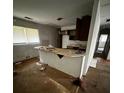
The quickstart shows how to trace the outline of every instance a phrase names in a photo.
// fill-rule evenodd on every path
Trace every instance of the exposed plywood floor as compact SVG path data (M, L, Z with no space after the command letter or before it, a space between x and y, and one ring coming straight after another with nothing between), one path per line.
M109 62L106 63L105 61L105 63L99 62L98 61L96 69L92 68L89 68L88 72L86 76L87 86L87 92L90 93L110 93L110 68L109 70L110 66Z
M108 62L106 63L99 62L97 65L97 69L91 68L89 70L87 74L85 84L86 82L86 91L82 91L82 89L72 84L72 82L75 78L64 73L51 67L47 66L47 68L46 70L41 72L39 69L41 67L35 64L39 60L37 59L33 59L31 60L25 61L24 63L16 65L14 69L16 72L17 70L17 75L14 75L13 86L14 87L13 89L14 93L109 93L109 64Z

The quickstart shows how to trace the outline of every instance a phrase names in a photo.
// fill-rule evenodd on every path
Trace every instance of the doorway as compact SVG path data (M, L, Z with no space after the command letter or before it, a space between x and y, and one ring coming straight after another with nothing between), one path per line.
M103 28L101 29L100 30L98 35L97 44L96 42L96 47L94 55L94 57L99 57L104 59L108 59L107 58L109 52L110 46L110 28Z

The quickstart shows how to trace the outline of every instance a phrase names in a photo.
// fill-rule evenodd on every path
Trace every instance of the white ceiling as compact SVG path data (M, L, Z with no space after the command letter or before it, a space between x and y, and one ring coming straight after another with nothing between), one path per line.
M27 16L33 19L32 21L43 24L46 24L59 27L63 26L72 25L76 24L76 18L79 17L83 16L84 15L89 14L91 15L93 3L93 0L13 0L14 4L13 5L13 13L14 11L13 15L16 17L24 19L25 16ZM60 17L64 18L63 20L59 21L55 20Z

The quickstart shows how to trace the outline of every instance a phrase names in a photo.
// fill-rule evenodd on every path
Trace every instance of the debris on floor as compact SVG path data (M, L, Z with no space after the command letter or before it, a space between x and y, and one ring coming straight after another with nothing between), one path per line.
M41 66L42 64L40 62L36 62L36 65Z
M41 62L36 62L36 65L40 66L40 69L38 70L43 71L46 69L46 64L40 63Z
M17 62L14 64L18 65L22 63L21 60L20 62Z
M15 69L14 70L15 77L13 77L13 93L110 93L109 76L109 64L107 63L97 63L97 64L96 68L92 68L90 67L87 74L85 78L82 79L82 83L79 83L80 80L77 77L77 80L76 84L81 86L78 86L74 85L72 81L76 79L76 78L73 77L67 74L49 66L45 64L44 66L48 68L47 69L41 68L43 66L41 65L36 65L36 62L38 62L38 60L30 60L32 61L23 62L22 64L16 65ZM83 91L81 87L85 88L85 91ZM19 72L19 76L18 74L17 72ZM41 69L41 72L40 70Z
M40 71L43 71L47 68L43 66L42 66L40 69Z

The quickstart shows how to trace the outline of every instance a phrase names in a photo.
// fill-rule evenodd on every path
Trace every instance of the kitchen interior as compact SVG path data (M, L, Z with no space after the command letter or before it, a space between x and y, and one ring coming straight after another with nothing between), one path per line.
M106 22L106 20L110 19L108 15L104 15L104 17L102 20L103 24L100 23L98 26L94 25L95 24L97 24L97 19L99 23L99 18L103 18L101 16L97 17L93 15L99 13L98 8L99 10L99 3L101 3L100 7L101 9L104 5L105 6L104 10L106 14L106 6L108 7L110 3L109 4L109 0L102 0L105 2L99 2L99 0L93 1L95 0L87 0L89 1L84 0L85 6L82 2L83 7L88 11L79 11L78 15L72 16L69 20L68 15L64 17L60 16L58 18L58 14L57 13L57 18L51 21L51 18L48 25L48 20L44 20L43 21L41 17L35 15L36 10L33 15L31 12L34 10L28 11L30 15L24 17L24 14L28 14L26 13L28 9L28 8L19 12L17 11L23 7L19 6L17 8L17 5L25 4L23 8L25 8L28 2L25 3L18 0L17 1L13 1L15 2L14 9L14 14L13 23L15 27L14 31L16 31L19 26L24 28L24 32L26 31L25 29L33 28L38 30L38 34L39 38L38 43L28 44L23 43L23 44L14 43L13 45L14 67L14 93L24 92L27 93L34 93L44 91L43 93L83 93L87 92L90 93L92 90L90 85L91 81L87 81L90 82L88 87L83 84L86 75L90 76L89 78L93 77L88 74L84 74L86 73L90 73L88 72L91 66L92 67L96 68L96 67L98 59L97 58L93 64L93 58L101 57L98 51L97 50L99 43L97 42L96 44L90 45L91 43L95 43L99 38L92 35L100 30L95 28L100 27L100 28L104 26L106 28L104 25L109 25L109 22ZM107 87L107 89L103 91L101 87L97 89L93 89L94 93L97 93L99 89L104 92L109 93L109 89ZM36 83L36 89L28 90L34 83ZM39 79L43 82L45 83L41 84L42 88L40 90L39 86L40 86L38 82ZM55 86L53 90L48 90L52 87L47 84L54 84L54 87ZM109 50L108 46L106 57L102 57L103 58L107 59ZM24 85L18 80L23 80L29 84L24 83ZM77 0L73 0L73 5L75 1L76 3L77 1L80 6L80 0L76 1ZM90 59L91 62L92 59L92 61L89 66L87 61L86 63L86 61ZM90 47L94 47L93 51L88 51L92 48ZM29 61L34 59L35 57L34 63ZM46 4L46 2L41 0L42 3ZM31 74L35 76L28 77L28 75L32 75ZM40 22L38 22L38 17L41 21L41 23ZM42 16L45 18L48 17L49 13L46 17ZM92 58L87 57L89 56L90 54ZM85 92L85 87L88 88ZM56 1L58 5L61 5L55 0ZM31 83L34 79L35 82ZM65 84L62 83L66 80ZM34 20L33 18L34 14L35 16ZM60 77L58 78L52 78L54 77ZM60 82L59 79L63 79ZM19 87L23 87L20 90ZM68 21L71 19L73 21ZM46 23L44 25L42 22ZM32 16L33 17L28 17L28 16ZM32 0L32 4L33 4L33 0ZM13 38L17 38L19 37L15 37ZM43 7L42 8L46 5L43 5ZM78 8L81 9L82 7ZM93 29L92 24L94 27ZM38 77L41 76L42 78ZM49 76L49 79L45 79L48 78ZM109 85L108 82L107 85ZM65 0L64 3L66 2ZM59 71L61 72L56 72ZM46 82L43 81L45 80ZM54 92L49 92L52 91ZM70 14L71 15L71 11Z
M87 43L89 31L90 26L91 16L87 15L86 15L81 18L77 18L76 21L76 25L68 26L61 27L61 30L58 32L61 37L62 42L61 47L62 48L58 48L54 47L48 43L45 43L49 45L35 47L35 49L37 49L39 50L40 60L41 63L50 65L50 66L60 70L66 73L75 77L83 77L80 75L82 64L82 62L84 59L85 54L86 50ZM75 68L72 67L75 65ZM50 60L53 59L55 60ZM59 60L58 58L59 56Z

